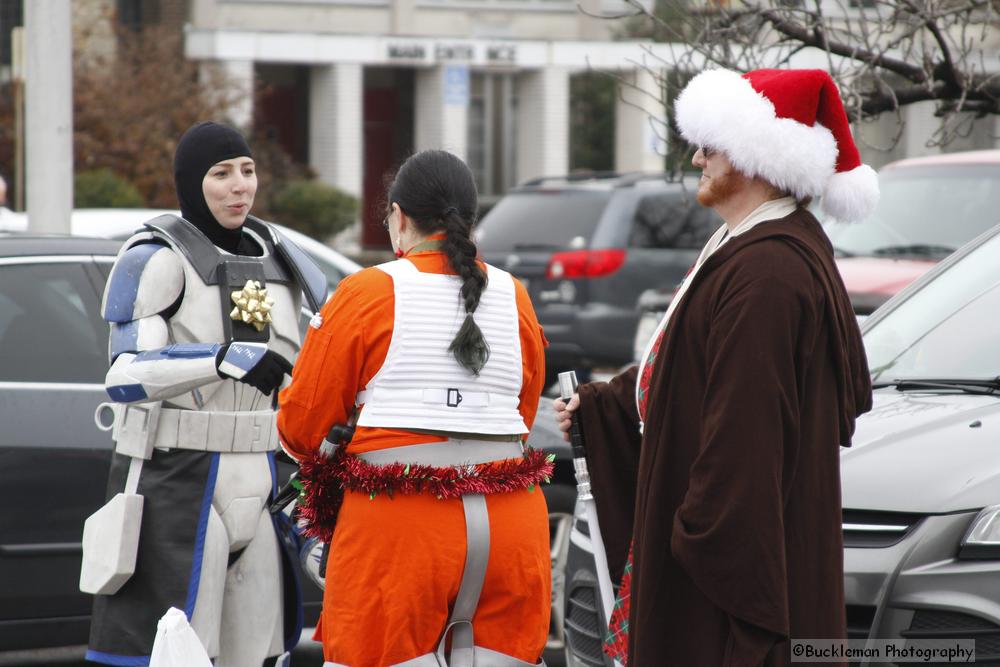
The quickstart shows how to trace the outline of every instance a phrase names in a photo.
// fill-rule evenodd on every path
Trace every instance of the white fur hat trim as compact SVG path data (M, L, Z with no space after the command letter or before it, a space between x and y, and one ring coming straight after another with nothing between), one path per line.
M718 69L701 72L684 88L675 103L677 122L682 136L695 146L706 146L723 151L736 169L749 177L760 177L799 199L822 195L835 171L838 149L832 132L819 124L808 126L791 119L777 117L772 102L755 90L747 79L732 71Z

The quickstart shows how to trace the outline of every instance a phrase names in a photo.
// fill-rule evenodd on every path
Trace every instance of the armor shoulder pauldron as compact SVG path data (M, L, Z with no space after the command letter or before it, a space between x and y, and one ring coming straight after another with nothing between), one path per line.
M315 313L319 311L326 300L328 293L328 282L326 276L310 257L285 235L270 223L249 216L245 225L268 240L272 245L276 255L285 265L303 292L311 310Z
M128 322L162 313L173 305L183 292L185 281L182 261L171 248L158 242L147 234L141 234L130 239L116 261L106 287L102 311L105 321L121 323Z

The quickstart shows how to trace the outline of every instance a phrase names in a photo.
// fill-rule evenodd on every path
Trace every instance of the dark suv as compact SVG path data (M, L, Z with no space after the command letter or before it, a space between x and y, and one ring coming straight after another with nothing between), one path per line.
M526 284L549 344L545 360L549 377L562 370L622 365L632 360L633 341L638 320L637 297L646 289L680 282L709 236L723 223L715 213L696 204L696 180L670 181L665 174L589 174L532 180L510 191L476 226L475 238L485 260L514 274Z

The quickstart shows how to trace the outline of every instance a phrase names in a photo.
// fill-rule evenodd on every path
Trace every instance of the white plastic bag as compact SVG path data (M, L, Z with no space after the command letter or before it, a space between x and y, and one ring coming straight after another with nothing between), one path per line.
M190 625L184 612L172 606L159 621L151 655L150 667L212 667L212 663L196 633Z

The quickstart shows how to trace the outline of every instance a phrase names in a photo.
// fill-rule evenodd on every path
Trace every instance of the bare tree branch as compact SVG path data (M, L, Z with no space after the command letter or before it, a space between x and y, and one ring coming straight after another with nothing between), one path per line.
M873 67L879 67L899 74L914 82L922 82L927 80L925 72L920 68L882 54L864 49L860 49L855 45L829 40L824 31L822 24L818 23L812 32L800 24L795 24L786 20L778 13L772 10L758 10L761 16L768 21L784 35L797 41L805 47L813 47L821 49L831 54L862 61Z
M695 73L707 67L718 66L743 71L765 67L785 67L812 61L821 53L829 71L839 85L850 120L859 121L892 111L901 122L901 109L911 104L932 103L942 126L930 141L940 145L969 134L971 121L989 114L1000 114L1000 60L996 57L990 31L995 28L995 0L810 0L807 6L800 0L731 0L733 4L711 0L660 0L652 13L635 0L624 0L633 11L627 21L637 35L665 44L646 47L641 63L632 62L664 81L663 72ZM670 117L670 99L663 101ZM902 135L897 131L893 143Z

